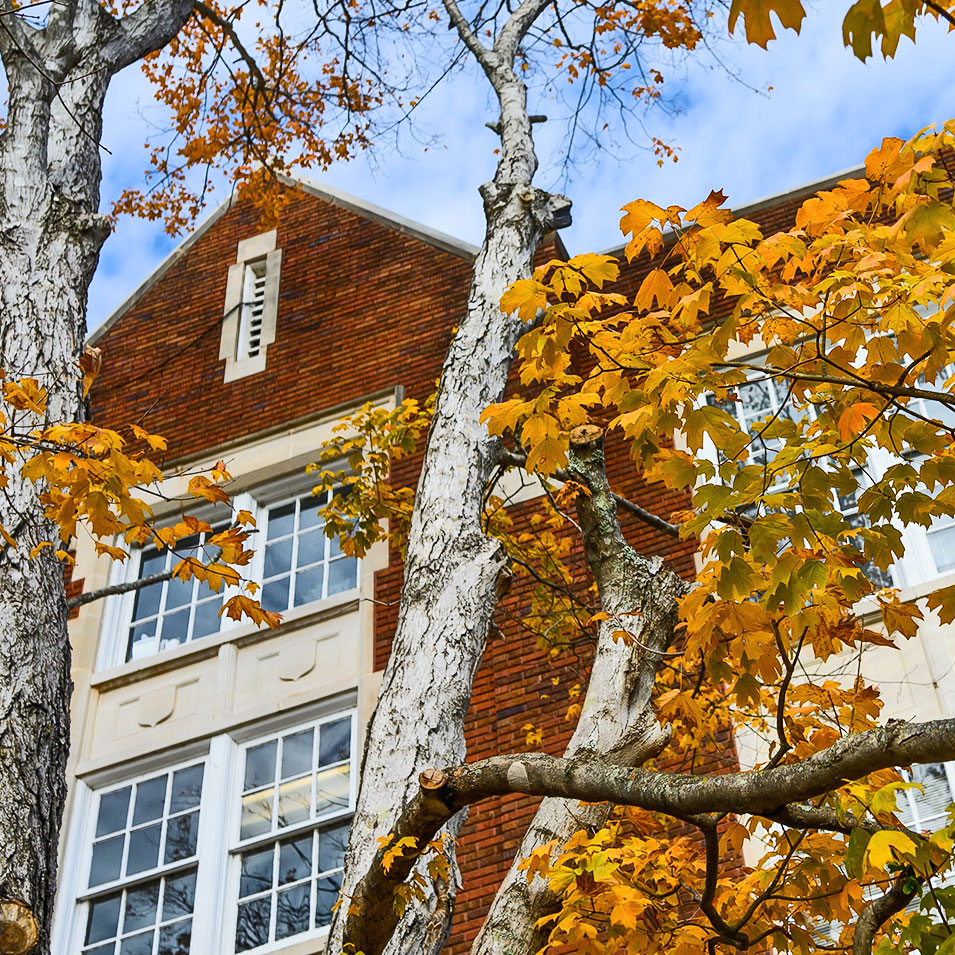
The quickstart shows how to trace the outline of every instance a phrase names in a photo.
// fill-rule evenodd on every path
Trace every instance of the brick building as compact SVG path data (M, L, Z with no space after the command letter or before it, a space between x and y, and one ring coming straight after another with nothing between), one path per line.
M396 616L402 567L385 545L376 545L361 563L345 556L321 533L304 468L336 422L369 399L387 406L404 396L425 399L434 387L452 330L463 310L475 248L325 187L296 180L276 230L263 231L257 211L241 202L221 206L90 338L105 356L93 398L94 419L107 427L134 422L169 439L169 473L224 459L235 476L234 499L258 517L258 545L253 574L262 584L262 602L286 617L277 633L217 617L221 599L197 586L167 581L83 606L70 626L74 650L73 746L53 950L62 955L223 955L238 952L313 953L334 902L364 725L371 713ZM477 677L468 726L470 757L523 750L527 722L544 729L545 748L558 753L568 736L566 678L555 692L550 678L581 665L581 658L551 664L533 642L507 623L528 597L515 586ZM460 845L465 886L457 905L451 951L464 953L535 809L534 801L515 796L474 807ZM115 566L80 540L73 586L90 590L168 569L170 557L147 549ZM911 653L904 664L911 681L935 683L938 707L918 702L922 716L955 712L951 663ZM683 497L636 482L623 455L611 455L609 469L613 485L663 517L687 505ZM626 533L644 554L663 554L685 576L694 573L694 548L631 521ZM743 211L770 225L790 222L800 196L784 196ZM915 693L898 681L897 713L915 712ZM900 569L899 583L914 588L952 568L931 566L918 582ZM399 463L394 479L413 485L420 458ZM564 255L559 238L550 235L539 255ZM627 268L621 284L635 290L643 269Z

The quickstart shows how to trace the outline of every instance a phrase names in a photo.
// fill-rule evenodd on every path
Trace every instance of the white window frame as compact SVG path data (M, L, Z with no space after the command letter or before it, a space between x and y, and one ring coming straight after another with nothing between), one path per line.
M141 665L164 659L166 654L184 651L228 636L229 632L249 625L247 620L236 621L222 614L218 631L189 641L174 648L163 649L135 660L125 660L137 589L107 599L96 666L97 672L119 666ZM248 510L256 519L256 532L250 542L256 553L249 565L242 569L243 575L259 584L263 581L268 509L308 496L314 482L304 474L298 474L284 480L263 485L256 490L235 495L232 501L233 512ZM286 616L312 613L325 607L354 599L361 586L361 560L357 559L354 586L338 593L280 611ZM129 558L123 562L113 562L109 584L131 583L139 579L142 549L133 549ZM329 560L323 565L326 569L322 593L327 593ZM224 600L241 589L226 587L223 591ZM210 523L221 515L199 514ZM330 542L325 545L328 554ZM261 597L261 588L255 596ZM317 497L315 507L319 506Z
M195 949L196 929L196 916L199 911L199 892L201 881L201 859L207 850L208 832L213 826L205 820L215 816L212 791L217 787L209 785L210 769L214 764L208 753L197 753L188 758L149 767L94 788L79 782L76 811L79 822L67 844L67 860L72 863L63 872L63 885L58 905L59 917L54 921L53 950L78 955L83 951L90 903L98 898L163 877L196 868L197 875L191 947ZM165 774L171 777L174 772L197 765L203 765L203 781L199 807L199 823L196 854L188 860L161 866L93 887L88 884L100 801L103 796Z
M353 709L336 712L302 723L287 726L280 730L246 740L236 750L231 781L228 788L230 804L227 813L229 838L228 847L229 859L225 916L222 952L226 955L234 955L238 912L242 853L258 846L265 846L309 832L313 833L347 819L353 815L357 796L358 776L357 747L357 714ZM351 718L349 803L347 807L297 824L244 839L239 838L241 823L241 799L244 781L245 755L249 749L282 737L339 720L346 716ZM324 938L328 933L328 927L320 927L246 950L240 955L267 955L294 944ZM270 935L275 930L270 918Z
M275 341L282 251L276 247L277 233L275 229L238 242L235 262L228 270L218 359L225 360L224 382L230 382L264 371L266 367L268 346ZM248 347L252 303L245 298L250 290L249 274L264 268L264 284L262 296L258 346L254 352Z
M302 711L225 733L165 758L152 756L137 762L135 771L125 773L118 767L89 781L76 782L72 823L66 837L64 858L53 925L52 950L63 955L82 955L90 900L167 875L195 868L197 872L190 947L192 955L231 955L234 951L240 871L240 852L252 844L279 841L298 832L312 832L353 816L358 784L357 717L353 696L332 698L310 708L310 717L303 719ZM267 741L344 718L351 719L349 806L290 828L238 842L245 750ZM204 766L196 855L189 860L153 869L89 889L88 884L97 817L101 796L161 775L199 764ZM249 950L250 955L261 955L327 936L327 926Z

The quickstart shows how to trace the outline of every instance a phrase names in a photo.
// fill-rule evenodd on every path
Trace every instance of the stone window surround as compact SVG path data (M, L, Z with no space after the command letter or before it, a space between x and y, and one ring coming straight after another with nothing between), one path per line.
M353 702L348 703L339 696L270 719L243 726L176 751L148 755L134 765L127 764L79 782L73 825L65 840L65 860L53 933L54 950L69 955L81 955L86 924L88 900L104 893L87 887L99 792L138 782L168 771L203 763L204 769L197 853L198 869L191 949L193 955L233 955L239 880L238 835L244 752L250 747L273 738L348 716L352 719L351 756L351 787L348 807L317 818L300 828L320 828L349 817L353 811L357 786L357 721ZM314 940L323 938L328 929L320 928L250 950L253 955L282 951L292 955L314 952ZM210 858L227 864L202 864ZM143 879L156 878L152 870Z
M277 231L274 229L238 242L235 262L228 269L219 352L219 360L226 360L224 381L229 382L264 371L266 367L268 345L275 341L282 250L276 248ZM265 259L266 277L259 353L253 357L241 357L237 355L241 322L242 300L246 270L249 264Z
M164 649L140 659L126 661L126 650L137 590L108 597L100 638L95 671L97 675L104 675L152 666L173 657L178 660L184 655L201 652L204 647L214 647L224 641L245 637L249 633L259 633L260 628L246 620L235 621L223 614L219 631L187 642L175 648ZM314 482L305 474L294 474L283 480L271 482L264 487L236 495L231 502L235 511L247 510L257 518L257 530L264 532L266 516L270 507L307 492ZM282 612L284 628L303 617L310 619L326 610L337 616L340 606L354 604L361 585L361 560L358 560L354 588ZM133 550L130 559L112 564L110 584L130 582L138 578L141 550ZM261 584L264 567L264 533L255 535L263 541L260 547L254 539L255 555L244 574ZM200 510L198 516L211 520L214 515ZM222 592L229 596L228 588Z

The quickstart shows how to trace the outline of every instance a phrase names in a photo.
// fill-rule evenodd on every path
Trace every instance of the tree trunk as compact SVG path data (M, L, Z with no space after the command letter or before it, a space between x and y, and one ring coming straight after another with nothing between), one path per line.
M88 95L87 105L98 117L107 80L101 75L68 86L55 107L52 87L29 62L4 54L10 85L10 113L0 145L0 357L7 380L33 377L48 391L47 413L38 415L5 406L6 430L24 434L51 423L76 421L84 415L78 363L85 335L86 294L106 231L104 220L95 214L100 172L96 143L78 144L77 137L98 136L99 122L83 132L66 114L64 102ZM56 524L46 519L37 486L21 477L17 466L9 464L0 503L0 523L14 542L4 541L0 559L0 904L0 953L22 952L36 933L35 955L47 955L69 741L70 661L63 569L53 550L60 545Z
M479 419L483 409L503 396L521 323L517 316L501 314L499 299L508 285L529 274L541 236L570 203L531 187L536 167L524 86L509 72L500 82L502 156L494 180L482 187L487 226L484 242L475 262L467 309L445 360L411 523L399 619L378 702L368 728L356 810L345 863L343 903L333 923L325 952L337 955L347 943L366 954L438 952L447 938L457 873L452 839L449 844L453 884L434 887L424 904L410 904L403 918L397 921L391 896L382 898L366 880L381 838L388 836L398 815L417 790L419 773L428 767L459 762L465 758L464 722L496 598L497 579L504 562L500 546L482 532L482 505L495 462L495 442ZM464 820L463 812L446 827L456 837Z
M677 598L686 592L686 583L658 558L647 560L636 553L624 540L618 523L615 502L605 474L601 430L587 425L572 433L568 473L591 491L580 495L577 502L588 564L598 584L602 611L611 615L600 627L589 684L576 729L564 753L567 759L593 758L635 767L658 754L667 743L670 735L657 723L650 696L661 654L671 642L677 618ZM610 808L608 803L584 804L548 796L541 803L506 876L498 890L471 950L472 955L533 955L545 946L548 929L536 923L557 908L559 899L539 874L530 883L519 863L539 847L556 842L552 855L558 855L573 833L605 824ZM617 638L622 630L628 639Z

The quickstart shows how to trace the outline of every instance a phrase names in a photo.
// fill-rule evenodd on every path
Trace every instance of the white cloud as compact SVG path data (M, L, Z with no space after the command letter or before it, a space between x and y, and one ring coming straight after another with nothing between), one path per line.
M842 46L839 10L811 11L800 37L788 32L766 52L734 42L721 44L721 51L745 85L718 68L691 61L678 92L682 110L675 115L652 114L645 120L648 131L681 147L679 163L657 167L654 155L642 151L623 165L609 155L597 154L577 170L567 190L574 201L574 225L562 235L571 252L616 246L620 205L636 196L689 206L715 188L722 188L737 207L856 166L885 135L908 136L924 125L948 118L940 104L943 92L955 87L955 37L931 21L922 25L917 48L906 40L894 61L871 60L863 66ZM477 186L492 175L494 138L483 122L496 118L481 79L461 73L452 84L440 89L420 108L425 129L443 133L441 145L428 147L405 136L399 146L383 142L372 160L363 158L316 173L316 177L425 224L476 243L482 238L483 218ZM123 219L105 246L90 294L90 328L105 319L175 245L159 224ZM126 186L141 183L147 119L140 115L150 104L148 87L136 69L125 72L110 93L104 140L113 153L104 162L104 201L110 201ZM547 165L548 141L562 134L555 122L538 127L543 186L550 187L560 178ZM553 112L553 103L531 102L532 111Z

